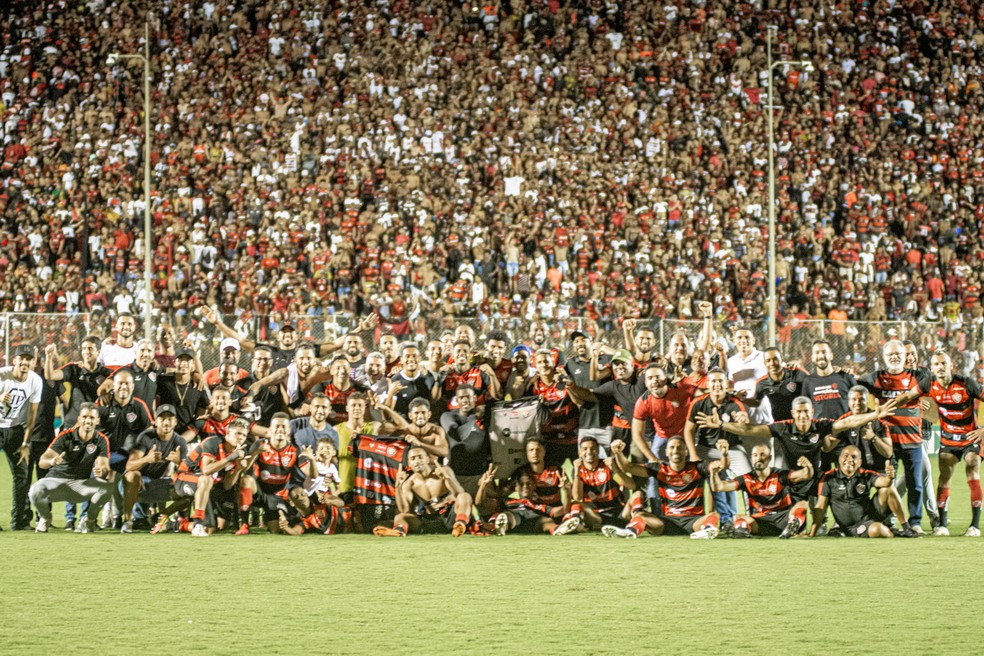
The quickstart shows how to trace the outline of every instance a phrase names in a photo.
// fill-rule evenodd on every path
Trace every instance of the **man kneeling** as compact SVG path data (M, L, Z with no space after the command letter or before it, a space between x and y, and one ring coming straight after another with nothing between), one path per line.
M887 463L884 476L870 470L860 469L861 453L856 446L847 446L842 451L838 460L839 468L825 473L820 482L811 536L815 535L824 515L829 500L833 515L844 535L850 537L893 538L893 531L883 522L889 511L895 516L901 527L899 535L903 537L919 537L905 521L900 498L894 487L895 470L891 462ZM872 490L876 491L875 496L871 495Z
M80 532L89 533L95 531L95 519L104 505L112 498L113 486L106 478L110 473L109 460L109 442L107 436L95 430L99 420L96 404L87 402L81 405L76 425L58 435L41 457L38 467L49 470L47 475L32 485L29 491L29 499L40 515L35 532L47 532L51 522L51 502L64 501L72 503L90 502L88 517L92 518L82 525Z
M408 464L413 473L407 477L402 470L397 479L397 502L398 514L394 520L393 529L378 525L373 531L376 536L405 536L409 533L435 533L450 530L453 537L458 537L465 533L470 522L473 501L471 496L464 491L449 468L434 463L427 451L416 445L408 451Z

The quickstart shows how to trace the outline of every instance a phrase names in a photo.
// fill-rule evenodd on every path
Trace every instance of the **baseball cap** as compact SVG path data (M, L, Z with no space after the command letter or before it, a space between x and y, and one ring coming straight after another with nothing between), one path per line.
M290 320L286 320L281 323L279 330L281 331L290 330L297 330Z
M240 350L240 342L236 339L232 337L226 337L221 340L220 345L220 351L224 351L228 348L232 348L236 350Z
M177 358L186 357L194 359L195 353L191 349L185 348L181 348L176 351L175 356Z
M35 351L33 347L28 345L20 345L15 348L13 353L13 357L24 356L32 358L35 356Z
M621 361L623 362L630 363L634 360L631 354L627 349L619 349L611 358L611 362Z
M570 333L568 339L572 341L577 338L581 337L590 340L590 336L586 333L582 331L578 330Z
M156 409L154 417L158 418L165 414L169 414L176 417L176 410L174 406L170 404L162 404Z

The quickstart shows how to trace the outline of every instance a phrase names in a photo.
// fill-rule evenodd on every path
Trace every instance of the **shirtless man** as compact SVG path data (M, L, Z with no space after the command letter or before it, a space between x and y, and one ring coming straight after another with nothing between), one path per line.
M426 450L421 447L411 447L408 454L408 464L413 473L407 477L402 471L397 480L397 505L399 513L394 520L393 529L378 525L373 531L375 535L386 537L403 537L410 533L435 533L450 529L452 537L459 537L466 532L471 518L472 497L464 491L449 468L435 464Z
M448 457L449 449L445 432L442 427L430 421L432 415L429 401L419 397L411 400L408 413L409 423L398 415L389 417L397 427L396 434L412 446L421 448L434 458L435 462L439 459Z

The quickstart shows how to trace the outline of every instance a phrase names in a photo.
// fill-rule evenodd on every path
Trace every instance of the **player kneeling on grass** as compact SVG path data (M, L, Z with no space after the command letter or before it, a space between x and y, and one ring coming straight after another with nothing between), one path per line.
M891 538L894 533L883 521L889 510L897 519L902 529L897 533L902 537L919 537L905 521L901 499L894 487L895 471L893 464L888 462L884 476L870 470L860 469L861 453L856 446L846 446L838 458L838 468L825 473L821 479L811 532L811 536L815 535L825 513L828 501L837 524L844 535L850 537Z
M466 532L471 519L472 497L462 489L450 468L434 463L428 452L420 447L411 447L408 453L408 464L413 473L408 476L402 469L397 479L397 504L398 512L392 528L377 526L373 531L376 536L405 536L410 533L436 533L450 530L452 537L458 537Z
M513 478L515 497L504 499L504 510L493 518L496 533L503 536L508 532L531 534L542 533L554 534L560 525L557 521L563 518L568 509L565 505L552 506L544 503L537 494L535 477L531 470L524 468L517 471ZM567 485L565 476L562 484Z
M138 436L134 445L130 450L124 475L124 489L121 533L128 534L133 532L132 512L137 501L148 504L167 503L174 495L174 486L168 475L170 466L179 464L187 455L187 445L184 439L175 432L177 421L175 406L164 404L157 408L153 425ZM187 499L164 509L165 516L187 505Z
M235 419L229 425L225 435L209 437L193 448L179 466L174 484L177 497L193 498L192 519L194 523L191 533L193 537L206 537L216 529L222 530L226 525L235 521L236 509L236 490L241 475L253 464L259 453L258 449L247 456L246 447L249 425L245 420ZM253 447L261 445L258 441Z
M617 469L629 476L654 477L657 483L659 509L656 515L644 514L645 528L654 535L689 535L694 539L713 539L718 536L720 517L715 511L706 515L704 504L704 485L711 472L705 461L689 462L686 443L681 436L673 436L666 443L666 464L652 462L644 464L630 463L624 454L624 445L619 448L613 442L614 464ZM728 467L728 442L721 438L715 447L721 452L724 468ZM638 521L634 526L630 523L625 529L641 532ZM622 531L611 531L613 536L632 537Z
M263 512L263 520L270 533L280 533L279 513L286 508L288 489L298 463L297 448L290 443L290 417L285 413L275 413L271 419L269 429L270 439L259 448L250 474L243 473L239 482L238 491L239 510L241 519L236 535L245 535L249 533L249 514L251 508L257 501ZM308 476L316 475L314 468L315 453L308 447L305 453L308 464Z
M642 513L643 502L641 494L632 494L626 502L624 489L634 490L634 483L630 477L614 467L611 459L603 460L599 457L600 452L598 440L591 436L586 436L580 439L578 450L579 457L573 464L573 482L571 490L571 511L553 534L562 535L581 530L600 530L610 537L616 535L632 538L645 530L647 513ZM619 440L613 443L610 448L614 451L619 448L624 449L625 443Z
M787 540L805 529L808 503L805 499L793 504L790 487L813 479L814 473L813 465L806 456L801 456L797 462L800 468L792 471L773 469L770 465L772 454L769 445L756 445L751 451L751 463L753 471L731 480L721 480L717 474L725 470L725 462L719 461L710 463L710 486L712 492L730 492L741 490L746 492L749 514L735 517L733 538L747 538L753 535L774 536Z
M29 499L38 511L39 517L35 532L47 532L51 524L51 503L58 500L74 503L90 502L88 518L78 532L87 533L95 531L95 519L113 494L113 485L107 479L110 473L108 437L96 430L98 422L98 411L95 404L87 402L81 405L76 425L58 435L40 458L38 467L48 470L47 475L33 484L28 493Z

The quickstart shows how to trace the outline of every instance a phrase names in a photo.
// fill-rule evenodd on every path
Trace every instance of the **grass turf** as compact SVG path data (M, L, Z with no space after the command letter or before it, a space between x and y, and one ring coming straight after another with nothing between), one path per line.
M912 653L969 653L980 648L973 622L946 622L949 613L979 598L982 542L958 537L884 540L825 539L692 541L684 537L612 541L597 535L490 538L430 536L388 540L366 536L300 537L218 535L199 541L184 535L67 534L57 528L48 534L0 532L3 565L0 637L3 653L237 653L293 653L321 648L334 653L494 654L757 653L885 653L902 649ZM951 531L961 536L969 520L968 494L961 467L951 487ZM0 509L8 526L9 473L0 473Z

